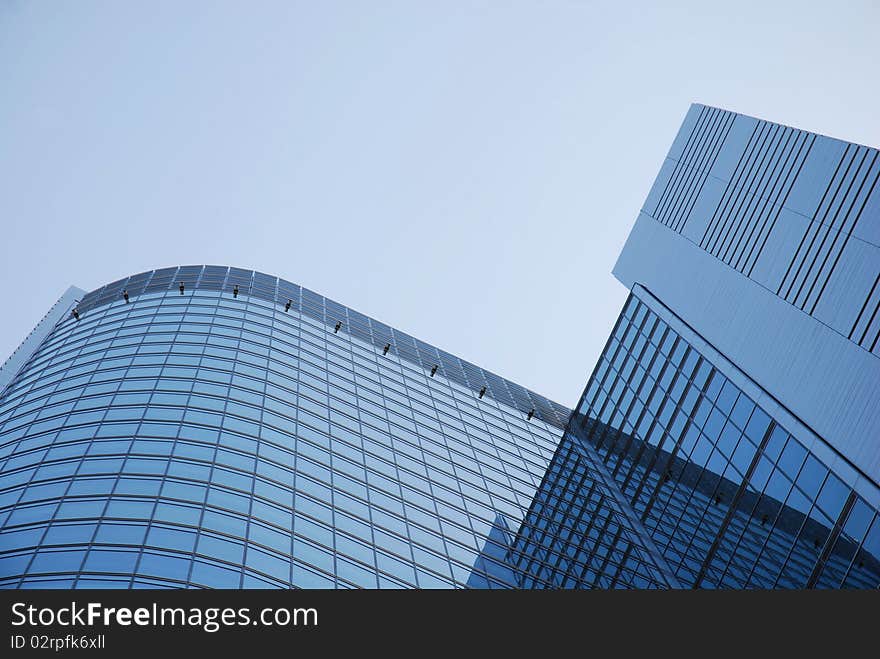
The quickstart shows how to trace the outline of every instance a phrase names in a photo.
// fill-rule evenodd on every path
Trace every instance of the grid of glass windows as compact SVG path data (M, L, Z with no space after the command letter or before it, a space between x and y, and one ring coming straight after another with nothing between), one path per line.
M86 294L77 306L78 313L85 314L93 308L116 301L125 296L133 297L163 291L221 291L271 302L333 327L336 333L342 331L375 347L443 376L456 383L544 421L563 430L572 411L536 393L402 332L291 282L255 271L223 266L196 265L165 268L141 273L111 283Z
M578 440L566 432L535 499L520 528L508 557L523 588L662 588L671 585L654 561L639 532L629 520L611 486L604 483L588 449L577 446Z
M182 286L172 277L159 288L97 301L59 323L0 397L0 586L19 587L506 587L515 586L487 557L487 542L499 515L517 527L531 502L559 439L560 429L417 363L359 338L328 321L328 299L320 320L303 310L306 291L297 309L243 291Z
M572 456L599 455L579 482L573 504L551 507L545 523L554 521L563 529L579 522L579 506L592 498L598 484L612 478L622 497L641 521L642 547L655 546L662 556L658 568L671 571L681 587L782 588L826 587L875 588L880 582L880 514L745 394L635 295L631 295L581 400L549 471L555 476L541 487L539 497L570 488ZM543 544L560 554L571 551L569 537L557 530ZM517 540L535 538L532 510ZM605 578L613 578L621 562L611 562ZM583 536L582 549L597 546L594 538ZM603 585L601 578L572 585Z

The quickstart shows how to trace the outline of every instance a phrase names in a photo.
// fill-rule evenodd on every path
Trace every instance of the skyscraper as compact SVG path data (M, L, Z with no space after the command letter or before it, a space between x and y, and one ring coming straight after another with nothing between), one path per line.
M880 291L880 161L877 150L696 104L688 112L613 272L632 292L577 407L510 556L523 575L523 586L590 587L877 587L880 582Z
M193 266L137 274L88 293L69 290L0 372L0 580L5 587L511 587L517 584L500 556L531 501L570 411L543 397L301 287L261 273L225 267Z
M299 286L257 272L217 266L185 266L142 273L89 292L70 288L0 370L0 587L96 587L869 588L880 586L880 171L879 151L698 104L689 111L613 272L631 293L574 411Z

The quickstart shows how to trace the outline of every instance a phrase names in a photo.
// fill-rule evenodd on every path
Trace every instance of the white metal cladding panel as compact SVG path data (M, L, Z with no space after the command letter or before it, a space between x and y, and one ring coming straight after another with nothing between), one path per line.
M800 238L809 226L809 218L785 208L781 208L775 230L770 233L764 247L762 255L751 272L751 279L757 282L769 290L775 290L778 284L784 276L792 255L797 248Z
M853 231L853 235L876 246L880 246L880 194L876 188L874 192L868 200L862 212L862 216Z
M638 218L613 272L629 289L639 282L801 420L875 481L880 483L880 360L841 334L779 298L774 293L722 263L685 238L643 214Z
M780 298L831 327L868 351L880 354L880 255L877 250L880 240L880 153L874 149L698 104L691 106L641 212L690 240L728 266L761 284Z
M877 266L880 262L880 247L858 240L851 240L846 246L840 262L829 280L824 294L812 315L818 320L827 324L869 350L868 338L875 336L876 332L868 331L863 342L860 333L850 331L854 328L864 328L873 309L870 305L878 296L870 296L877 273ZM862 321L857 321L864 303L868 303L869 313L861 313Z
M694 206L691 216L681 232L685 237L698 244L709 229L709 226L719 199L724 193L726 183L721 179L711 176L707 181L701 193Z

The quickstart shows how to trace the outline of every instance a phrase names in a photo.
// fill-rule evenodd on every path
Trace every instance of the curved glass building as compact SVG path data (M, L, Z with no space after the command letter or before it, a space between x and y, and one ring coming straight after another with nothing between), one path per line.
M570 411L536 394L301 287L261 273L225 267L192 266L141 273L79 297L68 293L0 373L0 492L0 585L16 588L163 587L508 587L517 585L501 556L528 508Z
M691 106L613 271L631 293L574 411L299 286L253 271L211 266L186 266L142 273L92 291L68 290L0 370L0 587L44 587L802 588L878 588L880 576L880 151L707 106Z

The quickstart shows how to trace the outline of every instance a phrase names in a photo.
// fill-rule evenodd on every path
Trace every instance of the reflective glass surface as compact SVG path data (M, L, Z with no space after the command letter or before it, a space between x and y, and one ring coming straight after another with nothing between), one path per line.
M7 587L222 587L508 587L517 585L493 555L507 549L489 537L500 522L517 529L557 446L560 429L458 381L475 376L462 361L457 379L443 376L455 364L434 348L439 371L399 355L405 348L386 350L356 336L352 326L364 317L302 289L292 306L239 291L184 286L171 276L158 289L104 298L91 294L79 317L62 320L0 397L0 585ZM338 329L330 316L342 313L346 325ZM260 273L251 273L250 287L258 287ZM430 345L417 345L427 363Z
M581 400L509 555L527 586L537 574L554 587L643 587L660 586L718 588L876 588L880 580L880 514L852 489L635 295L631 295Z

